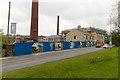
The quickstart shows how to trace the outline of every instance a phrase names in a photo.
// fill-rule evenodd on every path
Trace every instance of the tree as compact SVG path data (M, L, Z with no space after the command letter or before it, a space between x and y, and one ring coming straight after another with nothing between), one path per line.
M115 25L110 27L114 27L115 30L118 31L120 30L120 1L118 1L114 3L113 6L113 7L110 14L110 22L108 22L112 25Z
M1 45L6 44L7 40L6 42L6 36L5 36L2 28L0 28L0 42L3 42L1 43L0 44Z
M111 33L112 39L112 43L117 46L120 46L120 1L119 1L115 3L112 11L111 10L110 21L110 25L115 25L110 27L114 27L114 29Z
M120 46L120 37L118 33L119 32L114 31L111 33L112 39L112 44L116 45L117 47Z

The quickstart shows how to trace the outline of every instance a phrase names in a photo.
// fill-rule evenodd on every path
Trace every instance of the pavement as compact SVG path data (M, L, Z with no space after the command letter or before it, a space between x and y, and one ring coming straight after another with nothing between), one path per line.
M48 62L56 60L65 59L63 58L68 58L80 55L85 54L96 51L100 50L103 48L88 47L86 48L82 48L72 49L57 51L45 52L32 54L30 55L19 56L13 57L1 58L0 61L0 66L3 68L0 68L0 72L8 71L17 69L26 67L31 66L32 66Z

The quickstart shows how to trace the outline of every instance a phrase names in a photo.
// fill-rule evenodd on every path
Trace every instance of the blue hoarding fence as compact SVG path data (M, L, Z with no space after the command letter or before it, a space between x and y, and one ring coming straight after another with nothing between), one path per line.
M86 47L86 41L85 41L83 42L82 43L82 47Z
M74 48L78 48L79 47L79 43L78 42L74 42Z
M49 44L50 48L50 51L54 51L55 49L55 43L54 42L50 42L50 46Z
M14 54L12 55L17 56L23 55L32 54L32 44L34 43L30 42L25 42L27 43L15 43L14 46Z
M54 50L54 43L46 42L36 42L35 44L41 45L39 47L39 52L46 52Z
M50 42L43 42L43 52L46 52L50 51Z
M70 42L63 42L63 49L70 49Z
M79 48L81 44L82 47L86 47L87 42L86 41L80 42L76 41L78 42L35 42L35 43L33 42L18 43L15 43L14 46L14 54L13 52L14 56L16 56L25 55L34 53L39 52L45 52L58 50L62 50L75 48ZM93 46L96 44L94 42L89 42L89 47L90 45ZM38 50L37 51L35 50L37 49L32 47L36 45L35 44L39 45L38 46Z
M94 42L92 42L92 46L95 46Z

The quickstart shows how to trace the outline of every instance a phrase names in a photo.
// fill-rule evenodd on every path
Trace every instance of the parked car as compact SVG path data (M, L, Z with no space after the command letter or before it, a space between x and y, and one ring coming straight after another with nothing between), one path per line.
M101 48L101 46L102 45L98 44L97 43L96 48Z
M115 45L112 45L112 47L115 47Z
M112 48L113 46L108 44L104 44L103 47L104 48Z

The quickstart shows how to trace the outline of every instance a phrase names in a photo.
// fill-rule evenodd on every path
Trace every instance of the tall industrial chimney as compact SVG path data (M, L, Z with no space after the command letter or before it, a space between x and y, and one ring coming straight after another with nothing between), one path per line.
M59 35L59 16L57 16L57 35Z
M38 41L38 0L32 0L32 7L31 20L31 26L30 35L30 39L32 39L36 41Z

